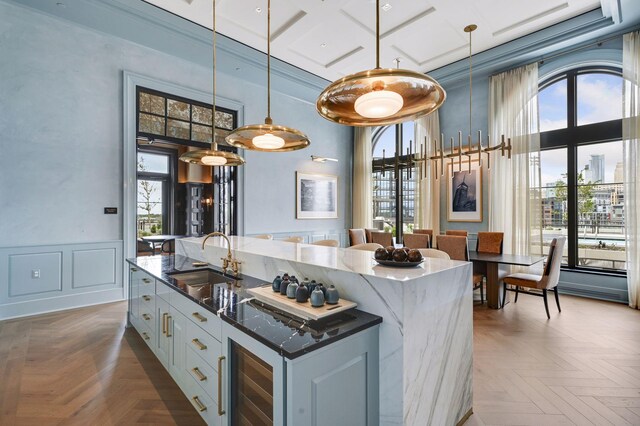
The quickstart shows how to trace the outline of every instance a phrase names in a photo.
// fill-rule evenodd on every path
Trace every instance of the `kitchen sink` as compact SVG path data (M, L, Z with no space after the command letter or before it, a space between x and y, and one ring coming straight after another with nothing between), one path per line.
M203 269L194 271L169 273L169 274L175 281L175 285L180 288L191 296L197 299L203 299L212 297L213 291L213 287L217 284L223 284L235 281L235 279L227 277L216 271L209 269Z

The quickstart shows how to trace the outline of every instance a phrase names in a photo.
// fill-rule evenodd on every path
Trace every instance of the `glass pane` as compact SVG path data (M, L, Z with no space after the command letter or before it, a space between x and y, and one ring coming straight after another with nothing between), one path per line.
M538 98L539 106L540 128L541 132L565 128L567 127L567 83L566 79L562 79L546 87L539 92Z
M591 73L587 74L582 74L577 76L577 124L582 125L607 121L622 118L623 107L622 92L622 78L619 76L601 73Z
M393 157L395 152L395 130L394 126L388 126L381 130L377 139L373 140L374 144L373 149L373 157L374 159L383 157L383 149L386 158ZM375 130L371 133L376 134Z
M159 135L164 135L165 123L165 119L162 117L140 113L139 122L139 132L148 133Z
M212 128L209 126L205 126L196 124L192 124L192 140L201 142L205 142L210 143L212 136Z
M171 119L168 119L167 124L167 136L175 137L176 138L188 140L190 137L190 123Z
M623 150L622 141L609 142L582 146L578 147L578 184L582 184L623 183Z
M553 238L568 235L567 185L567 148L547 150L540 152L541 193L541 206L543 245L540 251L534 249L534 252L546 255L549 249L549 245ZM566 245L563 255L563 263L567 264L567 257L568 249Z
M159 115L165 115L165 98L160 96L152 95L148 93L140 92L139 95L139 107L140 111L148 112Z
M192 121L196 123L205 124L211 126L212 122L212 117L211 108L206 108L194 105L192 107Z
M160 173L169 174L169 157L165 155L145 153L141 152L138 155L138 171Z
M137 230L138 237L161 234L163 229L163 208L162 204L163 184L161 181L146 180L138 180L137 213Z
M224 129L233 130L234 126L233 115L225 112L216 111L215 117L216 127Z
M395 181L393 178L393 171L388 169L384 174L380 171L374 171L373 176L373 228L380 229L389 232L395 232L396 218Z
M614 269L625 269L625 263L624 208L624 195L622 185L618 184L587 184L578 186L578 208L579 212L578 223L578 265L592 267Z
M190 120L190 104L189 104L171 99L167 99L167 109L168 111L167 116L175 118L185 120Z

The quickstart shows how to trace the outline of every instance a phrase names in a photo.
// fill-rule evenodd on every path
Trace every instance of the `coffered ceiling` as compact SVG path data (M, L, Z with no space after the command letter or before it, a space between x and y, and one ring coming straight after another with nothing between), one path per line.
M479 25L473 35L473 53L483 51L601 6L601 0L381 0L381 67L395 67L394 59L399 58L401 67L426 72L467 57L469 50L468 36L462 29L472 23ZM375 67L375 0L272 0L272 56L330 80ZM220 33L262 51L266 51L266 0L217 0L217 28ZM147 0L152 4L211 29L211 0Z

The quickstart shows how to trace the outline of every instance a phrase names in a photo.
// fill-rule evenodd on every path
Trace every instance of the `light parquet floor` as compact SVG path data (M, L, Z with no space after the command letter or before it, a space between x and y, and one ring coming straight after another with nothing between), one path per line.
M554 302L550 301L551 320L547 320L541 298L521 295L516 304L510 303L502 310L492 310L479 306L474 307L474 414L465 424L469 426L485 425L640 425L640 311L631 309L623 305L560 295L562 313L558 313Z

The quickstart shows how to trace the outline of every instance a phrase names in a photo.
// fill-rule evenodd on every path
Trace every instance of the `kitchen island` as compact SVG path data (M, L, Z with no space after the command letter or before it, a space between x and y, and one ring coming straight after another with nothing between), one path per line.
M241 261L240 272L270 283L276 275L287 272L301 278L307 277L328 285L333 284L339 289L341 296L358 303L358 309L384 318L379 331L379 421L380 425L455 425L461 423L472 413L472 341L473 335L472 312L472 263L429 258L416 268L393 268L376 265L371 252L258 239L246 237L230 237L234 257ZM187 238L176 241L176 253L220 267L228 249L227 242L221 237L210 237L202 250L203 238Z

